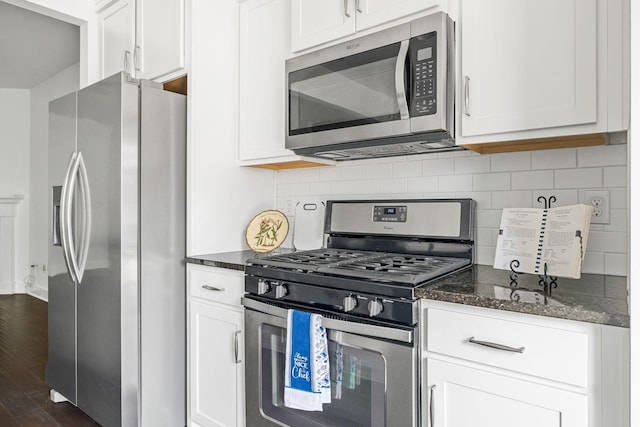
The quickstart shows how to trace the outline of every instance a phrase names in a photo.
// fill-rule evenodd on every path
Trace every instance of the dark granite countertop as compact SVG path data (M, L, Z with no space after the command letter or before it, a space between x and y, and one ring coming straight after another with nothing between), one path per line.
M518 286L514 288L510 287L509 271L495 269L489 266L475 265L470 269L451 276L416 290L416 297L488 308L537 315L623 327L629 327L630 321L627 296L627 277L587 274L582 274L580 279L558 278L558 287L552 290L550 295L545 296L542 287L538 285L538 276L522 274L518 278ZM267 255L247 250L192 256L186 258L186 262L196 264L243 271L248 259ZM278 249L276 253L291 252L291 249Z
M517 287L510 287L509 271L495 269L489 266L474 265L471 269L451 276L419 289L415 292L417 297L515 312L553 317L628 328L630 323L627 295L627 277L590 274L582 274L580 279L557 278L558 287L551 290L551 295L545 296L542 286L538 285L538 276L526 274L519 274Z

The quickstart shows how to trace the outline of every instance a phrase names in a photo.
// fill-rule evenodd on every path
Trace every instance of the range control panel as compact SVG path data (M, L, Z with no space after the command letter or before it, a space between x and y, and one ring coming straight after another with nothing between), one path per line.
M436 92L437 76L437 32L431 32L411 39L410 44L411 69L413 86L413 95L411 101L411 117L436 114L437 110Z
M373 222L407 222L407 206L405 205L403 206L374 206L373 211Z

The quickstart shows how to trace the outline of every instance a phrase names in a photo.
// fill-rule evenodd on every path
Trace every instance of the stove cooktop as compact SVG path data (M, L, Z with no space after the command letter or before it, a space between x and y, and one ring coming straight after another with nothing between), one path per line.
M265 268L275 268L281 270L284 275L286 271L299 272L313 272L335 277L340 277L385 283L394 283L412 286L418 286L435 278L440 277L461 269L472 264L469 259L463 258L402 254L368 251L356 251L341 249L319 249L315 250L270 256L262 258L249 260L249 264Z

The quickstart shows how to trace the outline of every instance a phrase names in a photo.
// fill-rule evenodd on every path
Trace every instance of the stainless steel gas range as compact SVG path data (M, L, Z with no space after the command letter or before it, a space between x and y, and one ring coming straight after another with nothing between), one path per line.
M245 325L247 424L254 426L419 426L419 337L417 288L470 267L473 262L473 224L474 202L470 199L438 199L427 200L328 201L325 220L326 247L315 250L259 257L249 260L245 270ZM287 312L290 308L321 314L327 330L333 399L318 412L307 412L289 408L283 405Z

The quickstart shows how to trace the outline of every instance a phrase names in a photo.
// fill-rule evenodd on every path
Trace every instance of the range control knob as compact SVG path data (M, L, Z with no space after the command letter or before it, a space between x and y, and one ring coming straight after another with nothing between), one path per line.
M357 307L357 301L356 297L350 295L343 298L343 308L344 312L348 312L351 311Z
M275 296L278 300L279 299L283 298L288 295L288 290L285 284L279 284L275 286Z
M370 317L374 317L379 315L383 310L383 303L376 299L368 302L368 309Z
M258 295L262 295L268 293L271 289L271 287L269 283L264 279L258 279L257 287L257 291Z

